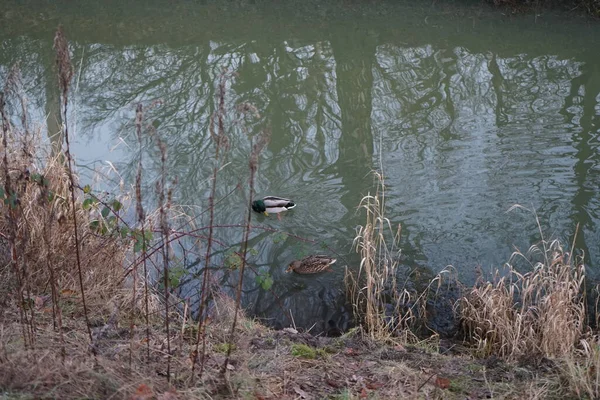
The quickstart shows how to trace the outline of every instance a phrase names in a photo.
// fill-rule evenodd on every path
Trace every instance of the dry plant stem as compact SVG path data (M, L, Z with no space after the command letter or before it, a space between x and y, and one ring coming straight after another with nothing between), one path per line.
M9 174L8 157L8 136L11 131L11 125L6 113L6 94L13 93L20 101L22 108L24 104L23 96L16 89L20 81L20 74L18 65L14 65L10 70L6 81L4 94L0 93L0 111L2 115L4 155L3 159L5 180L5 194L9 200L8 206L9 236L9 242L11 246L11 256L12 264L19 289L18 290L22 306L26 305L28 300L32 299L31 291L31 287L27 271L26 252L17 250L18 239L28 235L19 229L19 217L23 218L23 228L29 228L23 212L17 192L17 188L14 188ZM35 339L34 307L29 307L23 310L19 308L23 318L21 319L24 336L24 343L28 343L33 347ZM24 129L27 130L27 121L26 114L21 114L21 121ZM22 139L23 149L25 149L28 134L25 131L25 137ZM27 309L32 315L28 316ZM24 150L24 155L29 153ZM31 157L26 157L27 161ZM17 216L17 211L21 212Z
M246 228L245 226L242 248L242 264L239 271L239 280L236 292L235 307L233 320L230 333L229 342L227 349L226 357L223 365L221 369L222 374L226 372L231 352L235 338L235 329L237 322L238 311L240 304L244 273L247 262L247 251L250 229L252 214L252 210L248 209L247 213ZM254 193L254 179L256 167L251 167L250 179L249 182L250 190L249 199L252 204Z
M179 231L178 229L183 229L187 224L192 222L205 212L208 210L204 210L204 211L196 215L185 223L180 226L176 229L171 229L170 232L169 244L180 239L184 237L189 236L202 239L206 238L205 236L195 235L184 232ZM138 266L142 263L145 262L146 258L141 259L137 259L132 262L125 268L126 272L118 283L121 284L128 276L133 270L133 266ZM160 250L160 246L162 246L162 242L158 245L149 247L152 252L148 253L148 247L144 248L144 254L149 256L153 255L156 251ZM213 204L216 206L221 202L233 194L238 188L237 186L231 190L223 197ZM218 242L213 236L213 242L220 244L224 246L223 242ZM245 225L241 224L239 225L243 227ZM215 228L221 226L215 225Z
M145 227L145 214L143 206L141 189L142 169L142 156L143 152L142 131L143 111L142 104L138 104L136 110L136 131L138 139L139 149L139 154L138 167L135 184L136 198L136 211L138 222L141 226L142 242L142 256L144 280L144 304L146 331L146 361L150 362L150 334L149 311L148 277L147 268L147 253ZM137 269L133 272L137 274ZM133 330L132 332L132 341L133 339ZM134 307L132 304L132 311Z
M202 349L199 375L202 377L205 359L206 343L204 321L204 312L208 296L208 283L210 279L210 256L212 248L214 226L214 199L216 195L216 189L218 172L220 168L220 150L223 145L224 148L224 139L225 135L223 122L224 112L225 84L225 74L222 74L219 86L219 104L217 113L218 119L218 131L216 135L214 132L214 115L211 119L210 126L211 135L214 140L216 145L215 154L215 164L213 170L211 192L209 198L209 231L205 256L205 264L201 292L201 299L199 307L198 327L195 348L193 352L192 363L192 375L193 377L198 354L199 342L202 341Z
M167 338L167 381L170 382L171 352L169 317L169 246L168 242L169 236L169 230L166 212L165 196L166 176L166 145L159 137L158 141L158 145L161 155L161 178L158 190L160 209L160 222L163 239L162 254L163 252L163 264L165 307L165 326Z
M64 360L66 353L63 329L62 328L62 312L60 306L60 293L53 263L54 254L51 248L50 241L50 232L49 228L52 224L55 216L54 209L48 201L48 192L46 188L44 188L42 195L46 206L50 209L49 213L43 228L43 233L44 243L47 250L46 260L47 262L47 266L50 276L51 293L52 297L53 323L54 330L59 332L59 339L61 347L61 358Z
M134 343L135 323L135 309L136 297L137 275L137 267L134 271L133 276L132 296L131 303L130 326L130 335L129 358L129 369L132 370L133 347Z
M17 228L13 209L11 206L9 213L9 224L10 230L8 233L8 240L10 244L11 252L11 258L13 267L17 281L20 305L18 306L20 320L25 348L31 343L29 333L26 328L26 316L23 311L23 307L25 303L22 289L23 287L19 269L16 247L16 232ZM0 114L2 121L2 131L3 135L2 139L4 150L3 157L4 190L6 198L10 198L12 191L11 179L9 174L8 159L8 137L10 130L10 123L5 110L5 94L0 91Z
M242 264L239 273L239 280L236 295L234 314L232 323L227 351L225 360L221 369L221 373L225 374L228 365L231 352L235 338L235 328L237 324L237 319L241 301L241 296L243 285L244 272L247 264L247 252L249 236L251 229L252 210L248 208L247 216L242 245ZM270 138L270 131L264 131L258 136L258 140L252 147L249 163L250 174L249 183L249 200L251 205L254 195L254 184L255 176L258 166L258 156Z
M59 26L54 39L54 45L57 55L57 63L59 74L60 88L62 92L64 131L68 170L70 183L69 188L71 200L71 205L74 228L75 248L77 267L85 321L90 342L90 346L93 341L92 333L89 321L82 272L80 250L76 208L75 189L75 182L72 165L72 158L70 150L70 146L68 126L68 95L70 83L73 73L67 41L61 26Z
M22 282L24 282L24 286L26 293L25 298L30 300L34 298L32 292L30 278L28 271L28 263L26 258L24 258L20 269L22 272ZM32 348L34 347L36 335L35 320L35 307L28 307L30 314L28 318L26 309L25 315L28 329L29 327ZM28 222L20 202L17 205L22 222L23 230L29 230ZM22 237L24 236L28 236L28 233L21 231L18 236ZM15 213L14 220L17 221L17 213L13 210L10 211ZM21 254L26 254L26 252L22 249Z
M28 166L33 160L33 154L29 151L27 147L29 143L29 126L27 122L27 110L25 98L24 96L19 94L16 88L18 86L22 89L22 78L20 72L20 63L18 62L11 68L7 82L7 92L13 92L18 100L21 107L21 123L23 130L24 137L22 139L22 152L24 157L27 161Z
M129 365L129 369L132 370L133 347L135 328L135 309L136 297L137 275L138 275L137 266L135 266L133 270L133 280L131 304L130 327ZM140 211L141 203L140 196L141 198L141 148L138 161L138 167L136 175L135 187L136 193L136 212L139 222L143 223L143 210ZM142 104L137 104L135 122L137 137L141 147L141 137L142 109ZM140 213L142 217L140 222ZM148 338L146 338L147 342Z

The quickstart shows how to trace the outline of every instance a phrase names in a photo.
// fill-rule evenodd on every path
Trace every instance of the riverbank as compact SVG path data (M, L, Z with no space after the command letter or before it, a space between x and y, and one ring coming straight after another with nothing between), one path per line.
M190 358L193 351L193 329L181 319L173 321L171 383L166 382L165 350L166 336L160 325L151 327L150 360L145 360L145 331L136 326L134 338L130 342L128 322L119 317L111 319L110 315L98 315L93 325L97 355L90 354L85 325L73 314L64 314L65 324L63 330L66 352L62 357L60 339L54 330L46 304L38 303L37 340L30 350L23 347L17 310L4 310L2 317L2 361L0 365L0 385L3 399L79 398L154 399L193 399L216 398L241 399L334 399L445 398L452 399L515 398L565 398L566 388L561 386L563 372L559 364L548 359L510 364L494 356L481 359L474 358L470 350L456 342L431 339L412 345L391 342L383 343L364 338L358 330L337 338L312 336L290 328L280 331L273 331L248 318L241 317L237 325L235 342L225 373L221 372L225 358L234 304L224 296L216 302L213 317L207 328L207 354L201 378L198 369L192 383ZM129 350L132 342L134 355L129 365ZM74 294L70 301L74 305L79 302Z

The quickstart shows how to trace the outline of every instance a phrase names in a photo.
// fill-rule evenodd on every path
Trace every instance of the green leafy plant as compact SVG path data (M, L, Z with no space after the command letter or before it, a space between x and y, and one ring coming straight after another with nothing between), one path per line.
M236 349L236 348L235 344L223 343L219 343L214 346L214 350L221 353L227 353L232 351Z
M242 259L240 255L235 251L232 249L225 253L225 266L230 269L234 270L239 268L240 267L242 263Z
M268 290L272 287L274 282L272 276L267 272L261 272L261 273L257 275L255 279L258 285L259 284L263 290Z
M287 234L283 232L279 232L273 236L273 243L277 244L284 241L288 238L288 236Z
M178 287L181 283L181 279L186 273L187 272L184 266L177 266L170 268L169 275L169 286L173 288L174 288Z
M291 350L291 354L295 357L303 358L308 359L315 359L317 356L317 351L313 348L305 344L300 344L296 343L292 345Z
M130 232L131 236L134 241L134 252L137 253L143 250L147 251L150 243L153 239L153 235L151 231L146 231L142 232L141 230L135 229Z

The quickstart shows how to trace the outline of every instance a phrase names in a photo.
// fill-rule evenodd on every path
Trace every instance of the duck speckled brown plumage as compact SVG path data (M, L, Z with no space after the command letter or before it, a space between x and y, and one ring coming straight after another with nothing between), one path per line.
M299 274L312 274L321 272L326 271L331 271L333 270L329 267L337 261L336 259L328 256L322 255L313 255L305 257L301 260L291 262L286 270L286 273L295 272Z

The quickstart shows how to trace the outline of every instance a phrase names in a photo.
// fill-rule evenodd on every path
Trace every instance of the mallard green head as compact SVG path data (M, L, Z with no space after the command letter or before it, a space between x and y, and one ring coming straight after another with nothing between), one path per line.
M262 213L266 212L266 206L263 200L261 198L260 200L256 200L252 202L252 208L255 212Z

